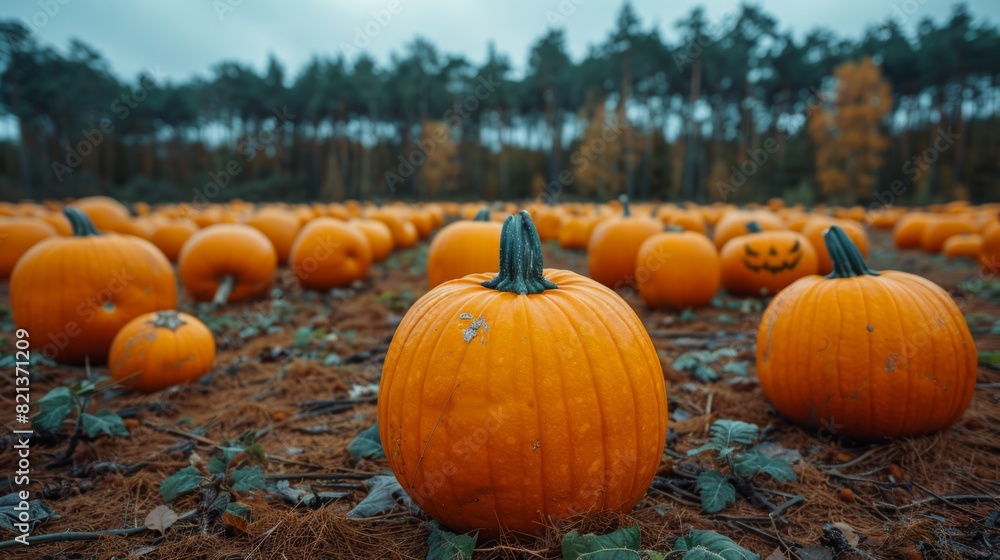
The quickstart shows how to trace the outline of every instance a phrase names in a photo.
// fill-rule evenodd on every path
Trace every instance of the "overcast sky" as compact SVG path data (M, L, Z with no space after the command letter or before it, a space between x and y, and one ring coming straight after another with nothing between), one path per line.
M571 55L578 61L590 46L606 38L622 0L269 0L1 0L0 17L28 21L42 42L65 49L71 38L79 38L102 53L119 76L131 78L147 67L158 67L171 80L185 80L195 74L207 76L212 65L222 60L241 60L262 70L270 52L285 64L291 78L315 54L334 56L360 46L383 64L416 36L425 36L445 52L462 54L474 62L482 62L490 39L520 69L524 64L531 44L554 24L566 28ZM842 35L859 36L867 25L895 16L911 30L922 17L944 20L954 3L944 0L762 0L757 3L777 18L781 27L799 34L818 26L827 26ZM673 24L697 5L704 5L711 23L738 9L735 0L632 0L645 28L655 24L669 41L677 37ZM967 0L975 17L1000 21L1000 0ZM46 3L59 6L55 15L46 14L41 7Z

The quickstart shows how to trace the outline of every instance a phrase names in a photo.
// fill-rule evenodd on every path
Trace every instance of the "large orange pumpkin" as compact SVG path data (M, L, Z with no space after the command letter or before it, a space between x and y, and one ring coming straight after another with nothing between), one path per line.
M427 265L427 273L428 289L432 289L441 283L475 273L496 273L499 268L498 257L502 224L491 221L490 211L485 206L473 220L461 220L444 227L433 239L428 250Z
M603 220L592 232L588 245L588 268L590 277L604 285L616 289L632 286L636 283L634 275L639 248L646 239L662 231L663 225L656 219L648 216L632 217L627 200L623 202L623 216Z
M757 297L763 295L774 295L798 279L816 273L818 269L818 259L815 248L802 234L789 231L761 231L754 221L747 226L748 234L730 239L720 252L721 266L721 282L726 291L732 295Z
M671 307L677 309L697 308L709 304L716 295L720 284L720 257L714 245L706 236L699 233L679 231L671 231L656 234L645 240L637 255L635 276L640 297L651 307Z
M920 434L945 429L957 421L969 405L976 382L977 356L974 342L960 310L944 290L925 279L905 272L871 270L842 229L833 225L824 236L836 268L828 277L812 276L800 280L779 294L764 311L757 337L757 365L761 387L775 408L789 419L811 427L821 427L834 434L866 441Z
M206 325L191 315L169 310L145 314L135 318L123 327L115 337L111 347L108 362L111 376L125 386L141 392L155 392L174 385L194 381L212 369L216 348L213 335Z
M66 208L65 212L75 232L73 237L51 237L37 244L21 257L11 274L10 297L15 325L31 333L34 347L46 357L62 363L79 364L88 359L93 364L104 363L114 337L122 326L138 315L153 311L175 308L177 301L177 286L172 267L164 255L149 242L135 237L115 234L100 235L87 216L75 208Z
M179 277L183 286L193 298L199 301L210 301L217 305L228 302L236 302L265 294L272 283L277 269L277 255L273 246L266 236L252 227L240 224L215 224L199 231L186 242L178 258Z
M16 263L31 247L45 239L58 235L57 231L45 221L37 218L19 217L11 217L7 218L0 218L0 279L8 279Z
M378 402L378 424L390 466L405 491L428 514L457 532L479 530L484 538L494 538L503 531L538 535L550 522L576 514L607 510L628 513L644 494L661 460L667 427L665 391L660 360L638 316L620 297L600 284L570 271L543 270L541 242L528 214L524 211L503 223L499 275L475 274L437 286L417 301L407 312L392 339L383 367Z
M262 210L245 221L246 225L253 227L265 235L271 242L275 249L280 266L288 263L292 245L296 238L301 226L299 219L295 214L278 208L268 208Z
M801 232L809 241L816 250L818 259L818 274L829 274L833 269L833 264L823 240L823 234L831 225L838 225L844 230L858 248L863 257L867 257L869 242L867 234L864 229L856 221L821 217L814 217L804 224Z
M292 245L289 263L294 274L304 288L317 291L326 291L339 286L343 286L366 277L372 261L371 247L366 236L358 228L337 219L325 217L315 219L304 226Z

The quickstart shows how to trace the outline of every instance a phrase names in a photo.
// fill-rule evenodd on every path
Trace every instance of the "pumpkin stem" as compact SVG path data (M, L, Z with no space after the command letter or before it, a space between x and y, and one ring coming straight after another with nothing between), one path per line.
M833 279L855 277L865 275L878 276L879 272L872 270L868 265L854 243L838 225L832 225L822 234L829 254L833 263L833 271L826 278Z
M623 217L630 217L631 213L629 203L629 199L627 195L623 194L619 198L620 203L622 204L623 212Z
M166 328L176 332L180 327L186 324L180 317L177 311L173 310L166 310L157 312L152 322L155 327L162 328Z
M763 231L759 224L755 221L751 221L746 224L746 228L749 233L759 233Z
M669 232L675 233L684 232L684 228L674 225L668 225L664 227L664 231Z
M517 214L508 216L505 221L501 232L499 262L499 273L494 279L481 283L485 287L500 291L521 294L537 294L549 289L557 289L556 285L543 277L543 268L542 245L537 231L530 216L524 209Z
M63 212L72 227L73 235L78 237L95 236L101 235L87 215L78 209L71 207L64 207Z
M220 282L212 301L212 306L218 306L227 302L232 291L235 286L235 276L229 275L225 275L220 280Z
M491 221L491 212L487 206L483 206L477 213L473 219L475 221L487 221L485 222Z

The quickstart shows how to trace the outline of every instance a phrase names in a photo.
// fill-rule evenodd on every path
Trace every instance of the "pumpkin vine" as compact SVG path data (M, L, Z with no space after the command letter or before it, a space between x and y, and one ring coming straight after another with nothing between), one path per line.
M832 225L823 235L825 243L833 264L833 271L825 278L834 279L855 277L866 275L879 276L879 272L871 269L866 262L856 246L842 229L836 225Z
M500 291L521 294L537 294L549 289L557 289L556 285L543 277L543 268L542 245L537 231L529 214L522 209L518 214L508 216L504 223L501 234L499 272L495 278L482 283L484 287Z

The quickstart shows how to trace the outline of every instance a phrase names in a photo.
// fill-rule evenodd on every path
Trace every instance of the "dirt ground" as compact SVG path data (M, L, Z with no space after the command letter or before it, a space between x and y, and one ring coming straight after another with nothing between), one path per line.
M143 525L148 513L161 504L160 482L195 459L207 460L216 446L253 430L269 459L263 469L271 482L285 478L290 485L327 493L328 502L317 507L294 506L263 490L244 497L250 520L244 523L203 513L211 497L195 492L173 502L175 512L198 511L161 533L150 531L85 541L62 541L2 550L3 558L424 558L427 552L427 520L402 507L368 520L345 516L366 494L365 479L388 468L384 460L353 460L346 444L376 420L374 394L361 389L378 383L381 363L395 326L408 305L424 292L423 269L427 246L425 242L374 267L371 280L350 289L321 295L290 288L265 301L227 307L207 319L217 336L219 351L213 372L197 383L146 396L113 389L99 393L93 405L120 412L130 429L129 439L103 437L81 442L69 464L45 467L67 445L68 426L60 437L36 438L32 441L33 497L42 499L62 517L35 528L33 535L132 528ZM974 401L962 419L947 432L874 445L858 445L792 425L773 412L755 379L754 342L760 308L726 298L719 305L689 315L647 309L635 293L622 293L644 321L659 352L668 384L670 419L667 452L655 483L629 517L607 516L566 522L536 542L479 543L476 558L559 558L559 536L568 530L603 531L639 522L644 549L669 551L675 539L694 528L715 530L764 557L830 558L820 547L842 534L862 552L848 551L844 557L915 558L990 558L990 546L1000 542L996 525L1000 499L1000 371L981 366ZM778 515L742 499L719 515L703 514L690 482L707 457L687 458L686 451L703 443L713 420L742 420L766 427L764 440L797 453L797 483L765 482L768 499L784 509ZM970 261L948 261L939 256L893 251L886 233L873 232L872 267L898 269L925 275L951 292L969 319L979 351L1000 348L1000 303L957 287L963 280L976 279L979 269ZM672 361L687 350L737 348L735 360L749 362L748 374L723 373L720 380L705 384L671 368ZM53 387L84 376L82 368L35 366L32 389L35 400ZM585 271L586 255L546 244L546 267ZM16 469L11 436L4 436L0 450L0 471L6 476ZM0 283L0 320L4 334L11 332L7 286ZM0 391L6 409L13 406L12 374L2 373ZM181 310L197 312L197 305L182 295ZM0 345L0 359L13 351L9 337ZM5 432L14 428L13 417L4 417ZM9 493L9 481L0 483L0 494Z

